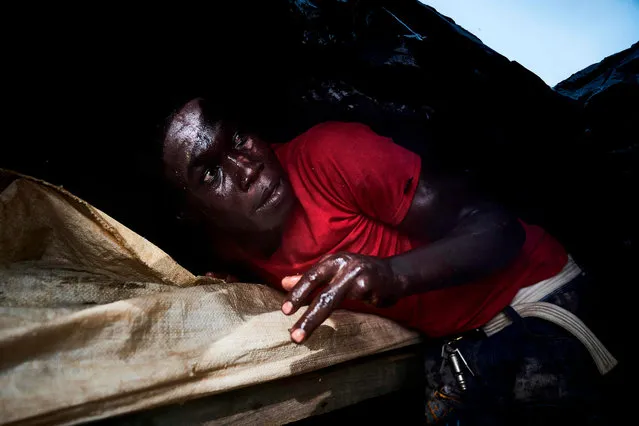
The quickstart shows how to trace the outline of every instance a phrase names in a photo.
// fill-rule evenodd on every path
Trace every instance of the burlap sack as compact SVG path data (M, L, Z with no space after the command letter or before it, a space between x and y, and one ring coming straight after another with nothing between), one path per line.
M0 170L0 424L71 424L200 397L313 370L366 355L416 343L419 336L390 321L369 315L338 311L303 345L292 344L287 331L299 316L287 317L280 313L281 293L260 284L230 283L192 275L159 248L89 204L46 182Z

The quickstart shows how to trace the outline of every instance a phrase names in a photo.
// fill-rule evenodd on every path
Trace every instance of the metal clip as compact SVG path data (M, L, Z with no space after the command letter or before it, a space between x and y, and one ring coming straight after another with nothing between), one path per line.
M442 372L446 360L450 360L450 362L453 374L461 390L463 391L467 390L467 385L462 368L462 364L473 377L474 373L463 356L459 349L455 346L455 342L461 339L461 337L457 338L447 342L442 347L441 355L443 359L440 369L440 373Z

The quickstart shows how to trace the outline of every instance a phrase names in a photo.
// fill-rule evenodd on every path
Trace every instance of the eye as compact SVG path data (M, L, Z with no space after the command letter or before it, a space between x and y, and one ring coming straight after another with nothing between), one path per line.
M240 149L245 146L248 140L248 136L242 135L238 132L235 132L233 136L233 144L235 149Z
M221 181L222 175L222 171L221 167L217 166L213 168L208 168L204 170L202 178L202 183L210 185L218 185Z

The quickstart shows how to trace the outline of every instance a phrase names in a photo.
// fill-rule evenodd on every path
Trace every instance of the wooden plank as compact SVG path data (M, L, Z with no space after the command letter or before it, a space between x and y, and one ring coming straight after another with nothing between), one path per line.
M418 345L366 357L298 376L291 377L187 402L95 422L93 426L120 425L143 426L194 425L256 425L285 424L345 407L359 402L403 389L421 387L424 379L422 357Z

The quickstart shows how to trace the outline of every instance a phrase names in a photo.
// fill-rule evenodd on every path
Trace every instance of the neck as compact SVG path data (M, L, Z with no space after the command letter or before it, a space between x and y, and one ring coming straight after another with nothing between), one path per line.
M229 231L211 230L211 239L214 243L215 247L217 253L234 261L242 261L248 258L253 258L266 259L272 256L280 246L282 238L283 230L281 228L260 232L237 232Z
M256 256L260 258L270 258L277 250L281 244L283 230L280 228L257 233L253 233L241 235L237 237L237 241L241 244L247 254L252 256Z

